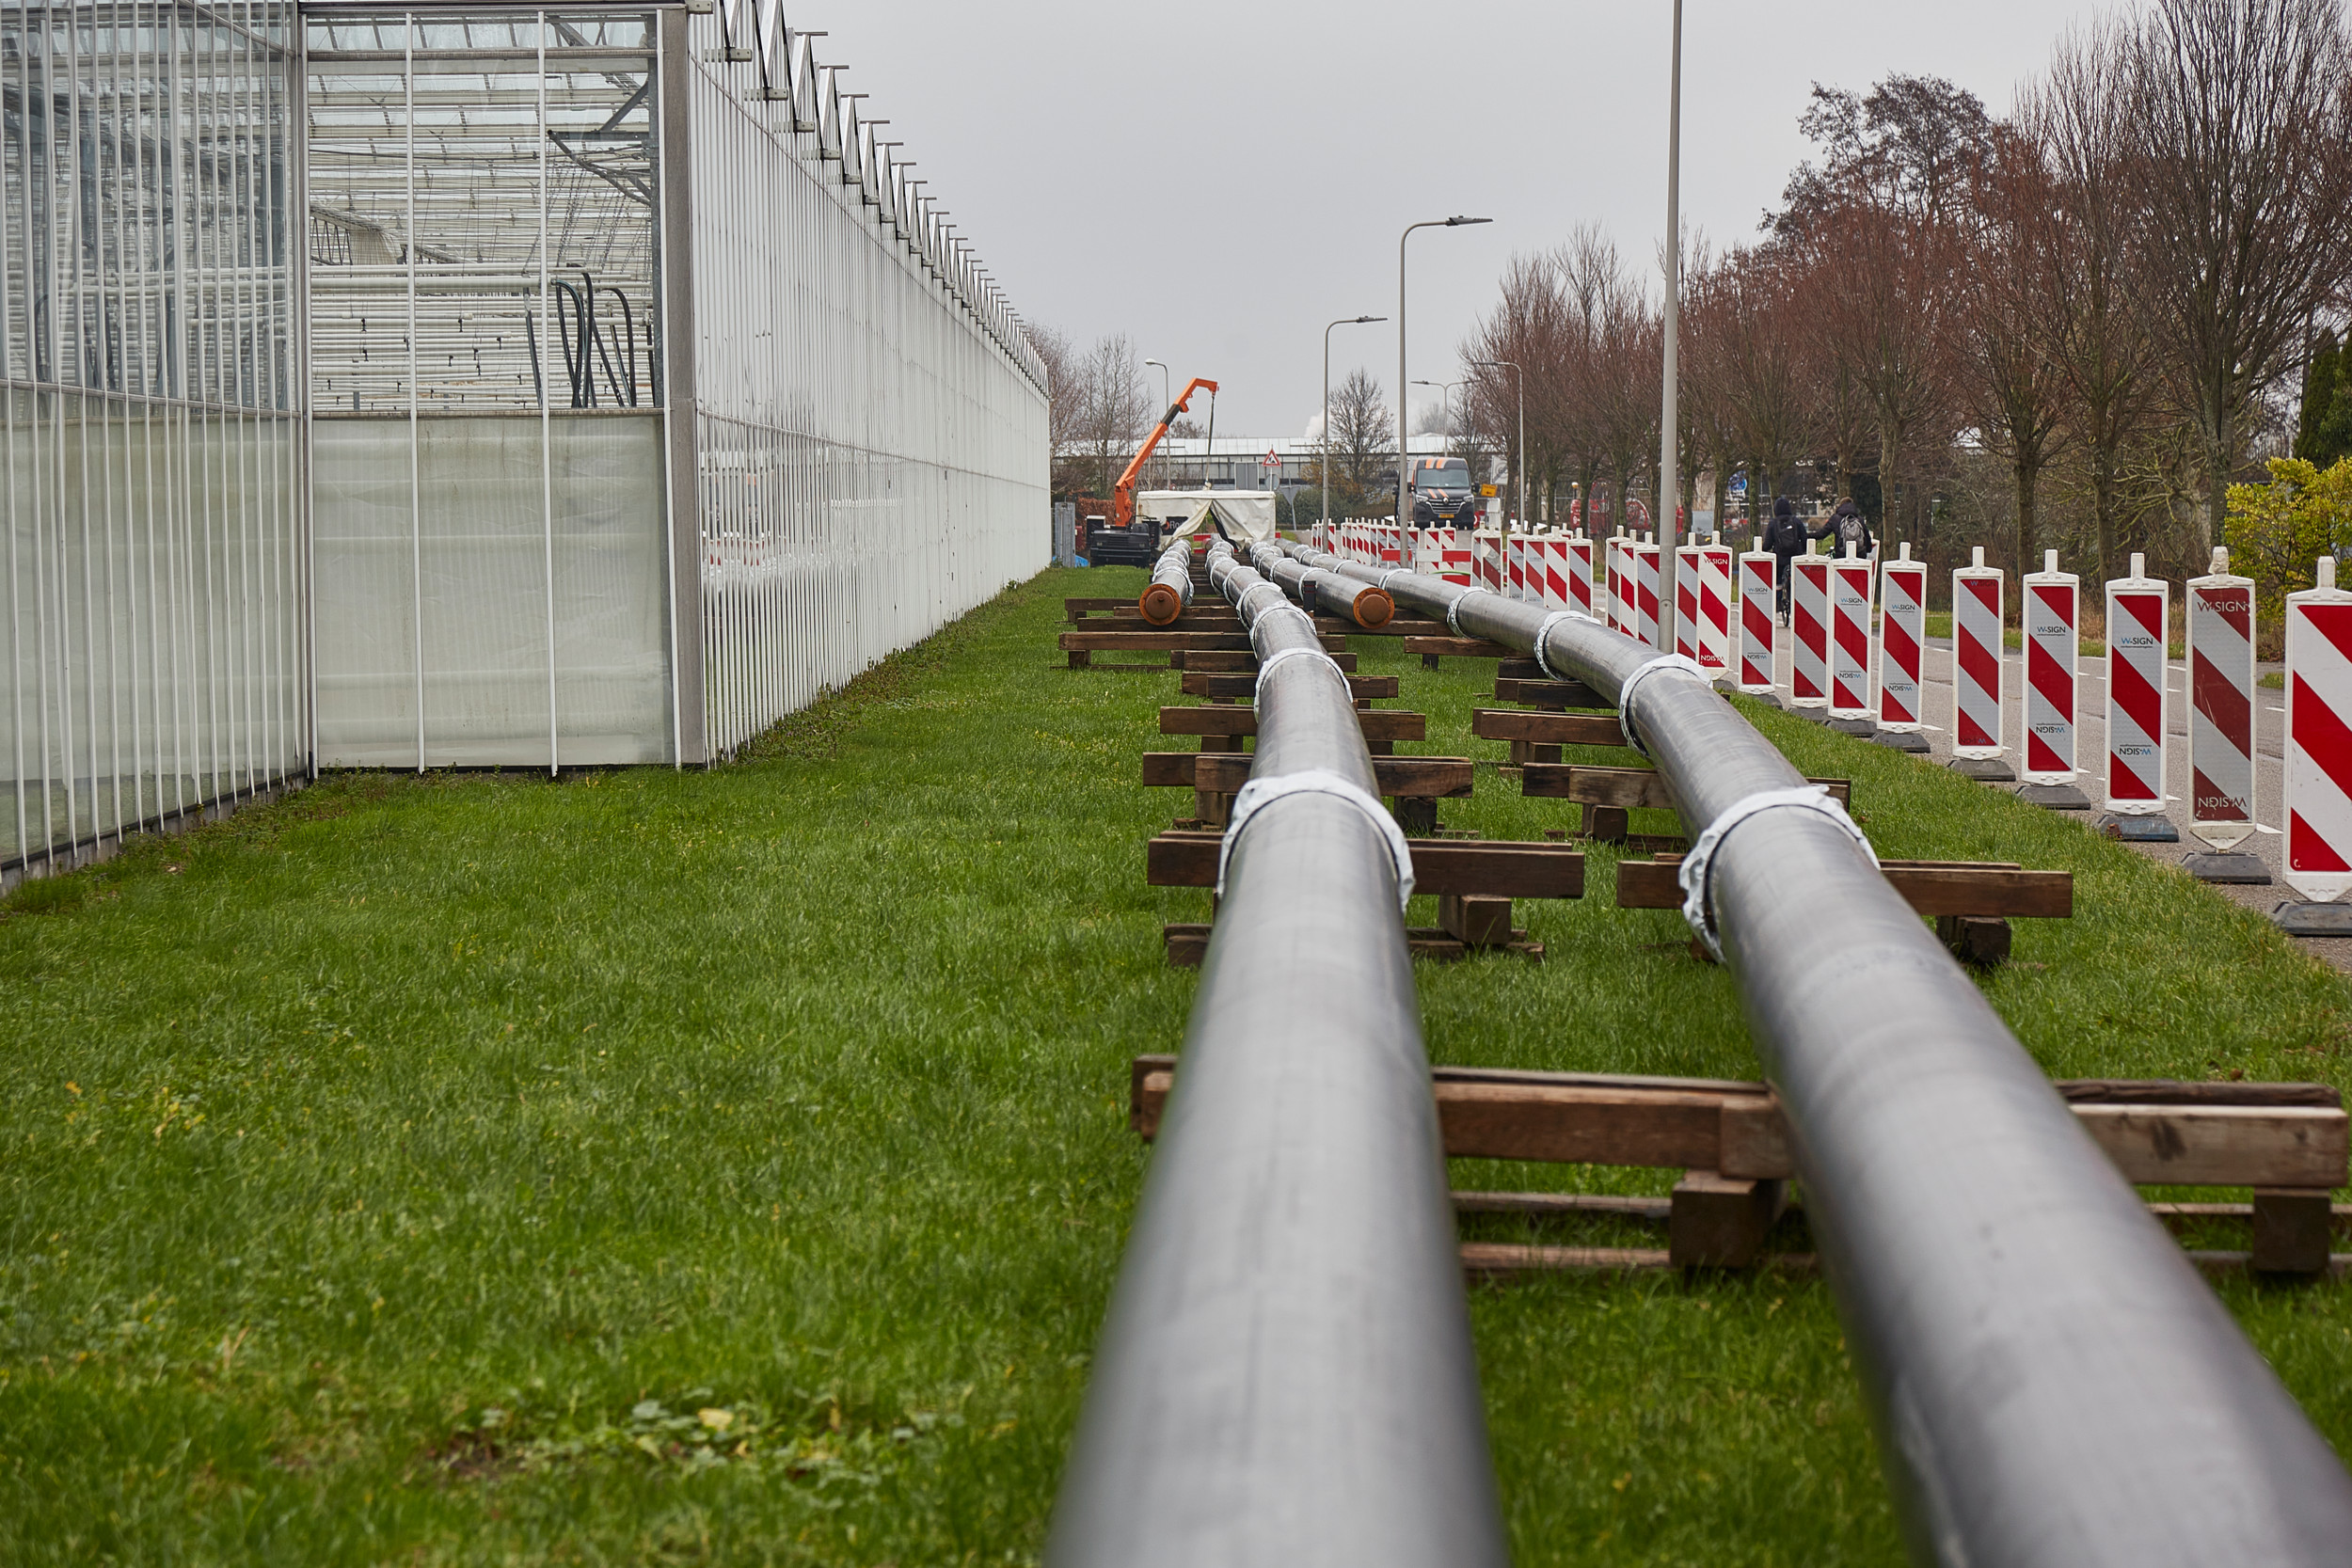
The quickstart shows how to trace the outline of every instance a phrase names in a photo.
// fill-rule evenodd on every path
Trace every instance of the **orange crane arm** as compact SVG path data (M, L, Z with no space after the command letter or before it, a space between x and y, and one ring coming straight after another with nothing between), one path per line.
M1177 418L1186 411L1190 397L1198 390L1205 389L1214 395L1218 389L1216 382L1195 377L1170 405L1114 486L1112 523L1122 528L1132 525L1135 507L1135 487L1137 477L1147 461Z

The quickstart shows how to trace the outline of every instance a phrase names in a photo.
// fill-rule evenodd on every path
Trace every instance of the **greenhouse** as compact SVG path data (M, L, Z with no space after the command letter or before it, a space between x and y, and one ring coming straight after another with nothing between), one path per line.
M1045 377L1010 309L773 5L379 7L127 0L2 9L11 699L0 867L71 863L119 837L326 768L702 764L726 755L781 717L1044 564L1049 548Z

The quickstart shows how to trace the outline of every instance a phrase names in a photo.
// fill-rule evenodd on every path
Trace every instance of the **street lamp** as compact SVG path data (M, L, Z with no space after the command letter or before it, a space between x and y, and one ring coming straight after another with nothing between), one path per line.
M1322 441L1323 449L1321 498L1323 528L1327 542L1328 529L1328 470L1330 458L1329 341L1331 330L1339 325L1358 325L1380 322L1386 319L1369 315L1360 315L1355 318L1341 318L1327 325L1324 348L1324 361Z
M1669 652L1678 644L1671 626L1677 599L1675 546L1680 543L1680 531L1676 522L1678 446L1677 370L1680 267L1678 211L1679 117L1682 22L1682 0L1674 0L1673 13L1667 195L1666 283L1662 327L1660 531L1668 546L1661 556L1661 641Z
M1163 393L1162 405L1165 410L1171 405L1170 379L1168 367L1162 362L1152 358L1147 358L1143 362L1146 367L1156 367L1162 371L1163 384ZM1163 487L1168 483L1167 467L1167 458L1163 454L1158 465L1159 479Z
M1527 472L1528 459L1524 423L1524 383L1522 367L1517 362L1478 360L1470 363L1481 368L1508 368L1514 371L1518 410L1518 515L1523 527L1528 523L1527 496ZM1504 558L1508 562L1508 539L1510 529L1510 516L1507 508L1502 530L1502 547Z
M1441 418L1445 423L1444 435L1446 443L1443 454L1450 459L1451 453L1452 420L1450 410L1451 390L1466 383L1460 380L1444 382L1417 379L1411 385L1433 387L1441 389Z
M1441 220L1429 220L1408 224L1399 235L1399 356L1397 521L1401 538L1413 523L1409 489L1409 453L1408 419L1406 290L1406 243L1414 230L1431 227L1456 227L1490 223L1491 218L1456 215Z

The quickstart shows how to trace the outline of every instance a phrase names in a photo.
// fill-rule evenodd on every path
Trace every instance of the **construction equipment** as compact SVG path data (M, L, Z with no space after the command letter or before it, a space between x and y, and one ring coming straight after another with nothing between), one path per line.
M1115 484L1112 515L1108 522L1113 529L1125 530L1134 527L1136 515L1135 497L1137 479L1145 464L1179 416L1186 412L1190 397L1198 390L1205 389L1214 397L1218 388L1216 382L1195 377L1169 406Z

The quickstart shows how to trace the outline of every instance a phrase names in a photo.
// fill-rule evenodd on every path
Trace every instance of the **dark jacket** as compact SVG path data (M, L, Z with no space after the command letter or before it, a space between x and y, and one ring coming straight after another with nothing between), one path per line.
M1827 553L1834 557L1843 558L1847 542L1854 544L1857 557L1867 559L1874 549L1874 538L1867 520L1852 501L1840 502L1820 529L1819 535L1827 538Z

